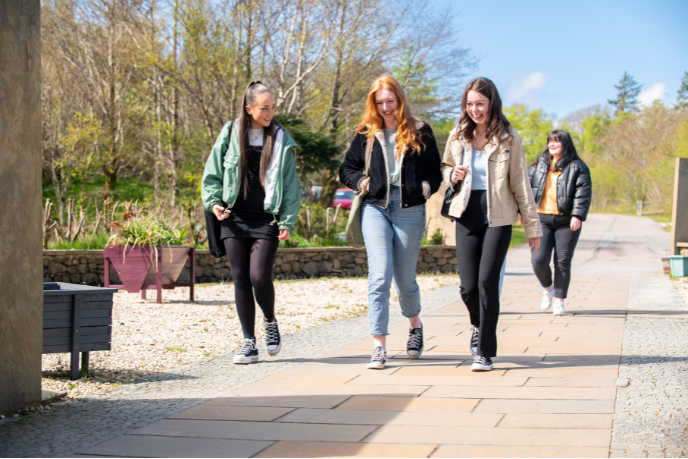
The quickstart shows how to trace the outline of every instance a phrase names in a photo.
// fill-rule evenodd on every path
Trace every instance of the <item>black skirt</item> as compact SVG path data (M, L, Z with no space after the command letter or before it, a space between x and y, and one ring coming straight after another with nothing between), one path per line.
M246 238L278 240L279 231L278 224L279 216L264 211L265 191L260 181L260 162L262 147L251 146L248 152L248 191L245 196L242 187L227 219L221 221L221 238Z

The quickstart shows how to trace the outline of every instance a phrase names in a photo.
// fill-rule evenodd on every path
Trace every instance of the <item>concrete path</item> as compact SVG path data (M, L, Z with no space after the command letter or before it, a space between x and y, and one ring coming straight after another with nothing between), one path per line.
M123 456L313 457L330 456L387 457L600 457L632 455L686 455L685 409L688 405L679 392L685 383L681 368L675 381L677 412L644 426L651 432L673 426L665 447L645 439L635 450L632 429L638 429L638 422L627 422L630 404L618 403L633 386L629 374L641 378L630 360L619 379L626 319L629 312L642 323L645 316L654 320L670 320L685 326L688 315L685 304L666 294L662 303L628 311L628 305L644 306L630 283L658 274L658 251L667 245L668 235L652 220L631 217L595 215L586 223L574 263L576 267L567 306L568 316L556 317L539 311L540 287L529 269L529 254L524 248L510 251L498 333L499 349L494 372L476 374L470 371L469 323L465 307L459 300L423 316L427 349L420 360L405 359L406 324L393 326L388 344L389 366L383 370L365 370L371 349L370 338L359 340L227 393L81 452L88 455ZM643 413L651 419L652 401L648 399ZM659 280L653 291L668 290ZM645 387L661 385L663 381L645 382ZM674 361L685 365L685 358Z

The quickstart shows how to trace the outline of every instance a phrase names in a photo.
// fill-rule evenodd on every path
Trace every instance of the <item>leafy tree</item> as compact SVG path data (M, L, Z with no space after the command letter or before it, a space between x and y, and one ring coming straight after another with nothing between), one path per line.
M410 104L418 113L422 113L437 105L441 102L437 93L438 89L438 84L437 80L431 77L428 66L426 65L424 57L420 52L419 46L414 43L405 46L402 53L392 67L392 75L400 82L406 93Z
M314 184L317 177L327 172L335 176L340 164L337 158L341 152L341 147L334 141L333 137L323 132L315 132L307 125L305 121L293 115L278 116L279 120L299 146L295 156L297 169L301 184L310 186ZM333 190L323 190L323 202L326 194L333 194ZM331 195L328 200L331 204Z
M526 105L520 104L514 104L504 109L504 113L514 129L519 133L523 141L523 147L527 162L530 162L546 148L548 135L554 128L552 121L546 118L541 109L531 111Z
M595 110L595 111L584 118L581 122L581 130L577 147L578 152L583 155L590 154L598 154L599 146L596 141L599 137L609 126L611 122L610 114L608 112L598 109Z
M683 77L681 86L678 91L678 95L676 105L676 109L684 109L688 108L688 71L685 72Z
M598 136L599 150L604 153L596 156L590 161L593 184L595 183L595 201L598 205L607 206L628 211L635 207L636 201L659 200L668 202L671 198L673 166L676 155L677 126L680 118L676 112L660 105L652 105L636 115L618 118L610 123Z
M638 102L637 97L641 90L642 85L639 85L629 73L624 71L624 74L618 85L614 85L617 90L617 98L612 100L607 101L616 108L616 114L635 112L638 110Z

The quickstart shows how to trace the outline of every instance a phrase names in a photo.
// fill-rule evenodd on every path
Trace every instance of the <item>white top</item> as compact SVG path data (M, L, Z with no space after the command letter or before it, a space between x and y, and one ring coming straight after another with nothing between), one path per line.
M472 190L487 190L487 156L484 151L473 149L472 164L472 171L473 175L472 182Z
M264 130L263 128L255 129L249 128L248 137L249 145L254 146L263 146L263 136Z
M390 175L390 182L392 186L399 187L401 183L401 169L399 160L397 160L395 156L396 146L396 138L397 130L387 129L385 127L384 132L385 140L388 157L388 163Z

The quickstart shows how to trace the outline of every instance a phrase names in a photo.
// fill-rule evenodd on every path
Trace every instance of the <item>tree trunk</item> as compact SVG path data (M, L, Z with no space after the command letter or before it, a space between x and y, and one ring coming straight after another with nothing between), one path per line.
M344 29L346 21L346 2L342 2L342 9L340 23L339 36L337 46L337 53L335 61L333 84L333 86L328 117L330 121L330 134L336 136L341 123L339 123L339 119L341 103L340 97L341 81L341 71L344 45L343 40Z

